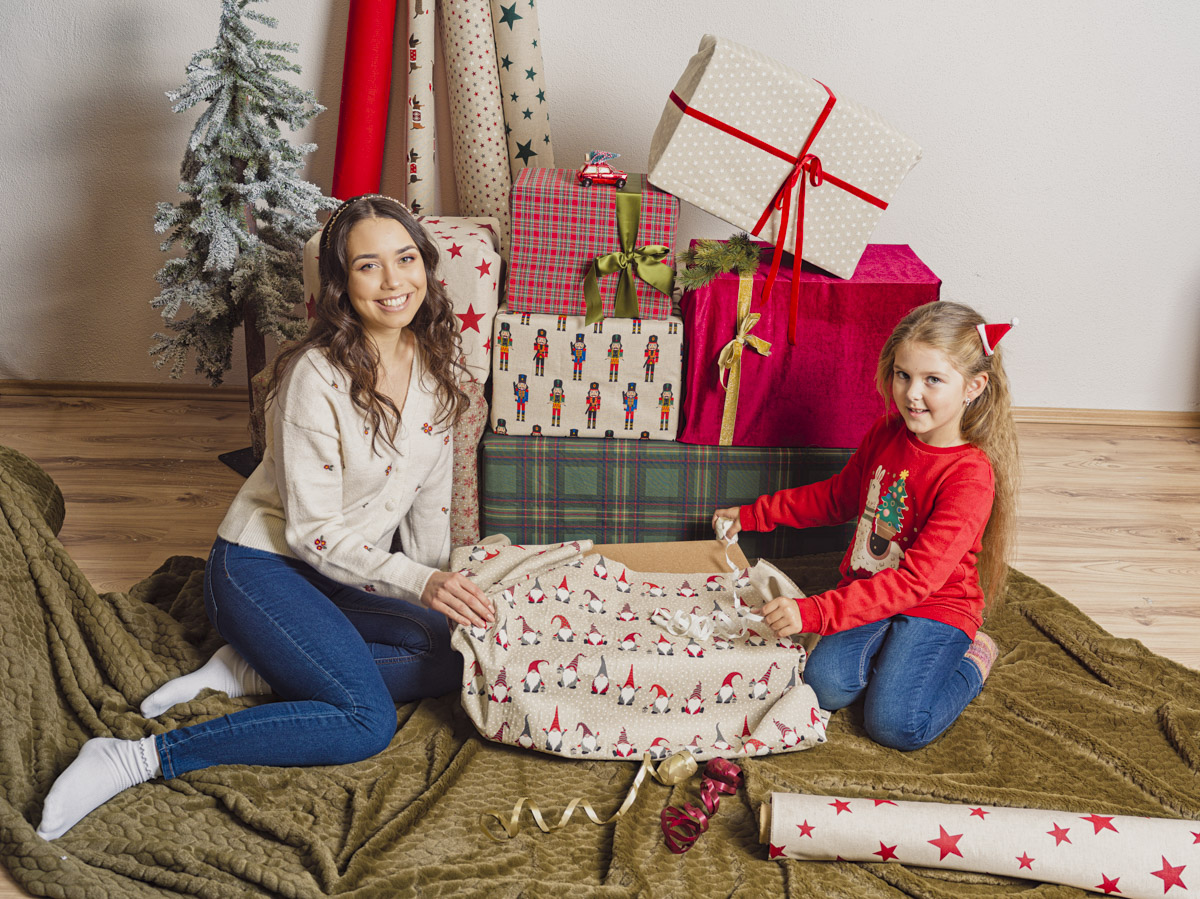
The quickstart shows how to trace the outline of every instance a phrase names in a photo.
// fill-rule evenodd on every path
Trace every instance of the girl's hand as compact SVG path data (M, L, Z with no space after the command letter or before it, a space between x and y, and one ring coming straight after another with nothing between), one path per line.
M729 522L728 530L725 533L726 541L735 536L742 528L740 522L740 506L734 506L715 510L712 520L712 525L715 531L719 534L718 525L718 520L722 519Z
M766 624L771 628L777 638L782 638L803 632L803 623L799 605L796 599L791 597L778 597L763 605L760 611Z
M495 619L492 602L474 583L460 573L439 571L431 575L420 598L421 604L427 608L442 613L456 623L465 626L488 627Z

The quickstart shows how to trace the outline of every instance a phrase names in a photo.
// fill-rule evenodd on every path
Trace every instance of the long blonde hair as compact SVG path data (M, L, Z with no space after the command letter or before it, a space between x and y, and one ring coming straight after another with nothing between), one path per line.
M898 324L881 351L876 374L876 385L890 409L895 358L899 346L906 344L921 344L943 353L967 382L984 372L989 376L985 388L964 410L961 431L966 440L986 454L992 466L995 483L995 496L991 513L982 538L982 545L977 564L988 610L994 610L1000 603L1008 573L1008 563L1014 549L1016 528L1016 498L1020 475L1019 447L1011 407L1010 383L1004 368L1002 348L997 347L993 356L985 355L978 326L986 320L967 305L946 301L935 301L914 309Z

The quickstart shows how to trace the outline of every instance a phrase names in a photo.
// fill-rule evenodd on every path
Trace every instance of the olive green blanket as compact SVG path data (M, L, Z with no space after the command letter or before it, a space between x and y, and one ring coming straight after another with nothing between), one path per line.
M670 788L647 780L629 812L616 823L597 827L578 814L563 830L544 835L529 823L512 841L493 842L478 829L481 811L510 809L519 797L530 797L549 813L582 796L605 818L618 807L638 767L630 762L565 760L488 743L475 734L454 696L398 707L399 731L386 752L360 764L324 768L222 767L134 787L84 819L61 840L47 844L34 835L43 800L55 777L91 735L133 738L231 711L249 702L211 693L150 722L140 716L137 705L156 685L200 665L218 645L202 611L202 560L176 556L128 592L97 595L55 538L63 513L61 496L45 473L18 454L0 449L0 861L31 894L69 897L206 896L421 896L558 897L831 895L860 897L1083 896L1065 887L885 864L772 861L758 840L757 809L772 790L947 801L1182 818L1200 818L1200 674L1149 653L1140 643L1110 637L1059 595L1016 573L1005 605L986 625L1003 652L983 693L945 735L925 749L905 755L867 741L854 707L832 716L828 743L810 751L744 761L746 789L724 799L708 833L684 856L671 855L662 844L658 814L665 805L696 801L700 777ZM833 557L806 557L786 565L802 588L816 590L836 577Z

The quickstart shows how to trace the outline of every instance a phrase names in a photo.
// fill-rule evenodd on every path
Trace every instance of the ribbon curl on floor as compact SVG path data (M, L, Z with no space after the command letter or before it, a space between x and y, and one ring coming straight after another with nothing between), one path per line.
M589 802L582 798L571 799L555 825L547 824L538 806L526 797L520 798L506 820L499 812L489 810L480 814L480 827L487 836L498 843L517 835L521 829L520 819L523 808L527 806L538 828L546 834L566 826L577 806L581 809L594 824L601 825L611 823L621 818L634 803L641 785L648 775L664 785L670 786L685 781L695 773L699 766L689 750L683 750L668 757L655 768L649 751L644 754L642 763L621 805L613 815L606 819L601 819ZM488 820L493 818L504 831L506 837L495 836Z

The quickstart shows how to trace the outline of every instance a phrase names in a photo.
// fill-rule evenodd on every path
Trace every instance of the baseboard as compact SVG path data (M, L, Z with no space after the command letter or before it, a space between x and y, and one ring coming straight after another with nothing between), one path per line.
M245 386L223 385L219 387L199 384L124 382L92 382L0 380L0 396L46 396L92 398L226 401L248 404L248 392Z
M53 396L93 398L202 400L247 403L247 387L232 385L214 387L198 384L157 383L40 381L34 380L0 380L0 396ZM1039 407L1013 407L1014 418L1018 423L1061 424L1107 426L1128 426L1162 428L1200 428L1200 412L1186 412L1143 410L1118 410Z
M1185 412L1142 410L1115 410L1036 407L1013 407L1014 419L1018 424L1029 423L1083 425L1114 427L1118 426L1156 428L1200 428L1200 412Z

